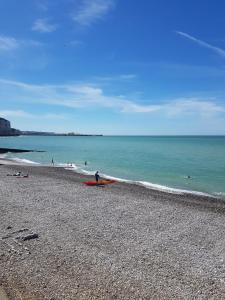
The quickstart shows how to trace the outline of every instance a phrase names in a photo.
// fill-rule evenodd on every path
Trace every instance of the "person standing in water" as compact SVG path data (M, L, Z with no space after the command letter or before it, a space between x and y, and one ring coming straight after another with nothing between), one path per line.
M98 182L100 178L100 177L98 170L95 174L95 176L96 182Z
M51 162L52 166L54 166L54 161L53 157Z

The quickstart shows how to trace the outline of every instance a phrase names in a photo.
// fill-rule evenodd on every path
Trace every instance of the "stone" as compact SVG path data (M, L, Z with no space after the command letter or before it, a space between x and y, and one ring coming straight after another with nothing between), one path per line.
M24 241L38 238L39 237L38 234L34 233L35 234L29 234L20 238Z

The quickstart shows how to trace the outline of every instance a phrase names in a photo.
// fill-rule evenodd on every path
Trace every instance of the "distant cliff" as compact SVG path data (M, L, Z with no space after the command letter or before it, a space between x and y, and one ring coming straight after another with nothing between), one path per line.
M21 133L21 131L16 129L12 128L11 127L10 121L7 120L3 118L0 118L0 136L19 136Z
M76 133L72 132L68 133L59 133L51 132L33 131L21 131L17 129L11 128L11 126L10 121L7 120L3 118L0 118L0 136L17 136L21 135L32 136L101 136L103 135L84 134Z
M75 133L73 132L67 133L63 133L47 132L31 131L21 131L21 135L38 136L102 136L104 135L85 134Z

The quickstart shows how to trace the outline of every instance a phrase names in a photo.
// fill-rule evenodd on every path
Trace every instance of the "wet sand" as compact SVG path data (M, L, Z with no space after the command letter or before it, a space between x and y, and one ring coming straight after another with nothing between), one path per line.
M118 183L102 187L88 187L81 183L89 177L60 168L0 165L0 209L1 213L0 224L0 283L4 288L10 299L34 300L91 299L223 299L225 294L225 206L222 200L191 195L177 195L150 190L143 187L122 183ZM29 173L29 178L18 178L5 175L17 172ZM38 233L38 238L23 240L27 236Z

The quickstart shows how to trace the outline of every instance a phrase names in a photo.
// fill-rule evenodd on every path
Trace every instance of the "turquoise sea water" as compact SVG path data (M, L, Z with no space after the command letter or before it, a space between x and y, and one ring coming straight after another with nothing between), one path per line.
M22 137L0 137L0 147L32 149L47 151L43 153L32 152L34 153L8 154L9 157L15 157L45 164L50 164L52 157L57 164L62 164L73 163L74 168L78 171L84 170L91 173L97 170L104 174L119 178L135 181L143 182L147 185L152 184L175 188L202 192L220 196L225 198L225 137L180 137L118 136L90 137L53 137L31 136L26 136ZM87 161L87 167L83 164ZM189 175L191 179L186 178Z

